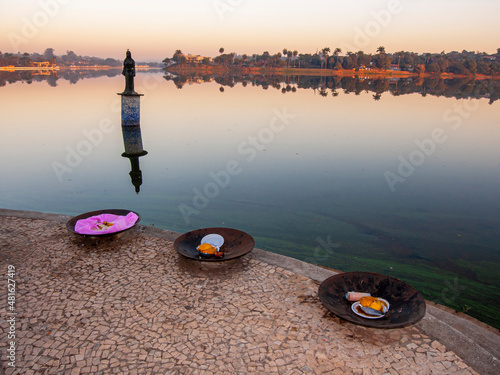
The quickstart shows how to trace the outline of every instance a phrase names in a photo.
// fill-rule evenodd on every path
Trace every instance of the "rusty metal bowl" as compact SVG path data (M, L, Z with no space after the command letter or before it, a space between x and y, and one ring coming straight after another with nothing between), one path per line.
M325 307L330 311L337 316L353 323L376 328L397 328L406 326L417 323L424 317L426 310L426 306L424 298L416 289L402 281L393 277L381 274L365 272L347 272L332 276L322 282L318 292L319 298ZM356 291L369 293L373 296L385 299L390 303L390 307L387 313L382 317L378 319L367 319L357 315L351 309L352 302L348 301L345 296L348 291Z
M120 209L105 209L84 213L74 217L69 220L66 224L67 230L73 233L81 236L90 237L106 237L114 235L131 229L137 225L141 219L140 215L136 212L130 210ZM139 217L135 223L132 227L119 231L111 233L105 233L101 234L97 233L94 235L82 234L75 231L75 226L78 221L84 219L102 214L110 214L122 216L125 216L131 212L133 212Z
M253 238L248 234L239 230L228 228L204 228L185 233L177 238L174 242L174 249L180 254L188 258L205 261L224 261L240 257L248 253L254 248L255 242ZM197 248L200 244L201 239L208 234L220 234L224 239L224 243L220 249L224 252L224 256L222 258L212 257L202 257L198 251Z

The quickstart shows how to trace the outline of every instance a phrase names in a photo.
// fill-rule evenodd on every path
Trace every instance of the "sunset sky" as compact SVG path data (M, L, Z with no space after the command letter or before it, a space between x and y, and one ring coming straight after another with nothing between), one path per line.
M0 0L0 52L43 52L47 47L54 48L57 56L71 50L80 55L103 57L123 58L128 47L137 61L161 60L172 55L177 48L186 53L216 56L221 46L227 52L245 53L280 52L284 48L312 54L323 47L342 48L342 53L361 50L374 54L378 46L385 46L387 53L403 50L419 53L464 50L494 53L500 46L500 24L498 20L500 0L360 0L356 1L318 0L309 1L287 0L183 0L176 1L144 0L140 1L124 0Z

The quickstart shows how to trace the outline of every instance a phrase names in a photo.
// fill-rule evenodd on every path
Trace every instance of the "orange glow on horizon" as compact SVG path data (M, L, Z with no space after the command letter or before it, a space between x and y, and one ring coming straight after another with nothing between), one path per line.
M268 51L272 54L279 52L284 48L296 50L300 53L314 53L323 47L342 48L342 53L361 51L373 54L379 46L385 46L387 52L409 51L418 53L467 50L494 53L499 46L495 37L500 34L500 25L495 18L500 12L500 1L454 2L452 6L445 2L426 0L410 3L399 0L380 2L361 0L355 4L324 2L315 7L280 0L270 4L261 0L242 2L220 9L211 2L195 0L185 4L163 4L150 0L137 4L127 0L100 2L96 0L62 3L52 0L52 8L31 2L21 5L15 2L4 5L6 17L0 37L3 52L42 52L49 47L55 49L56 54L62 55L71 50L80 55L119 58L129 48L140 61L171 57L176 49L189 53L215 57L222 46L226 52L253 54Z

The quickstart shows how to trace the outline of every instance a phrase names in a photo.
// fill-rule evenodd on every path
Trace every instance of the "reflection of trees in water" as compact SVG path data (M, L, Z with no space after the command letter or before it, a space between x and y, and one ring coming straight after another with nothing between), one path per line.
M500 80L477 80L470 78L413 77L407 78L363 77L317 76L249 75L228 75L182 76L165 76L165 80L173 80L177 87L181 88L186 82L194 82L199 83L215 81L222 86L233 87L240 82L244 87L249 86L259 86L266 90L272 88L280 91L284 94L293 93L300 89L312 89L322 97L332 96L336 98L341 90L346 94L353 93L357 95L363 92L372 92L374 100L380 100L386 91L394 96L410 94L415 94L460 98L487 98L491 104L500 98Z
M69 80L71 84L75 84L80 80L88 78L94 78L106 76L107 77L113 77L117 75L121 74L121 69L111 69L109 70L97 70L95 71L91 70L87 71L71 70L64 70L59 74L59 78Z
M231 76L216 76L218 77L214 77L214 80L221 85L224 86L234 87L236 84L235 78Z
M341 90L346 94L353 93L357 95L363 92L372 92L374 100L380 100L385 92L389 92L393 96L412 94L452 97L459 99L476 98L488 98L490 105L500 98L500 80L476 80L472 77L468 78L415 77L407 78L321 76L273 75L232 75L228 74L220 75L178 75L168 74L163 77L171 81L180 89L187 84L210 82L215 81L222 87L233 87L240 83L245 87L250 86L259 86L266 90L272 88L280 91L284 94L293 93L300 89L312 89L322 97L336 97ZM107 70L86 70L30 71L0 72L0 87L19 81L28 83L46 81L50 86L55 87L59 79L69 80L73 84L85 78L112 77L121 74L121 69L109 69Z
M49 85L53 87L57 86L57 80L62 79L67 80L74 84L83 79L90 78L95 78L104 76L111 77L121 74L121 69L108 69L106 70L75 70L43 71L31 70L10 72L4 71L0 72L0 87L5 86L7 82L10 84L19 81L25 82L29 84L33 82L41 82L46 81Z
M185 76L177 76L172 79L175 85L178 89L182 89L185 83L187 82L188 78Z

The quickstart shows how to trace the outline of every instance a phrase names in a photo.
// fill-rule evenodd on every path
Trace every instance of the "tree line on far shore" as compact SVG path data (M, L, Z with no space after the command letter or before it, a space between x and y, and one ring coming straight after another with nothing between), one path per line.
M110 58L102 58L77 55L74 51L66 51L66 54L57 56L53 48L46 48L43 54L37 53L4 53L0 52L0 66L29 67L35 66L36 63L47 62L51 66L67 67L72 66L104 66L120 68L123 64L122 60ZM146 64L151 67L154 65L161 68L162 64L158 63L137 63L137 65L141 65Z
M224 54L224 48L219 48L219 54L215 58L189 55L185 55L177 49L171 58L165 58L162 63L150 62L146 63L138 62L137 65L147 65L151 67L159 67L163 65L167 68L174 66L216 66L230 68L250 67L255 68L352 70L356 71L365 70L395 70L435 74L448 73L471 76L478 74L490 76L500 75L500 47L494 55L476 51L449 52L417 54L413 52L403 51L392 53L387 53L384 46L379 46L374 54L361 51L355 52L347 51L344 55L340 48L331 49L327 46L313 54L309 53L300 53L296 50L285 49L271 55L267 50L261 54L239 55L234 52ZM0 66L28 67L37 65L37 63L46 62L53 66L106 66L118 68L122 66L122 61L117 59L82 56L68 50L64 55L56 56L53 48L47 48L43 54L35 53L0 53Z
M466 75L474 75L478 74L494 76L500 74L500 47L492 56L484 52L461 51L418 54L413 52L403 51L392 53L387 53L384 46L377 47L376 54L368 54L362 51L354 52L348 51L343 56L340 48L331 49L327 46L313 54L299 54L297 50L286 49L271 55L267 50L261 54L249 55L245 54L239 55L233 52L224 54L224 48L219 48L219 55L214 58L189 55L183 54L181 50L176 50L172 57L162 60L166 68L173 66L194 66L201 65L231 67L280 68L320 69L347 70L395 70L434 74L447 73Z

